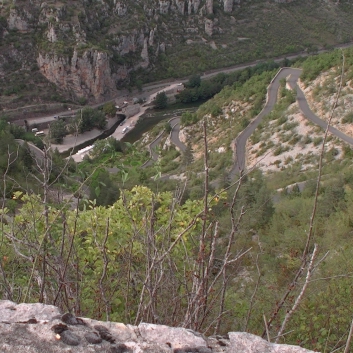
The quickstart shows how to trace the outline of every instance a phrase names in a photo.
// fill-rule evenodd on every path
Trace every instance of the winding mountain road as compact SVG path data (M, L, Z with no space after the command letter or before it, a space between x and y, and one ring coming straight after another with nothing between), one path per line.
M180 141L179 135L180 131L180 123L181 119L177 116L169 120L169 123L172 129L170 133L170 139L173 144L183 153L186 149L186 145ZM164 131L158 135L156 139L154 140L149 144L150 158L146 163L144 163L142 167L146 167L151 166L154 162L158 160L159 155L157 152L157 148L161 141L164 135L165 131L165 129Z
M327 123L312 112L309 107L303 91L298 87L297 82L302 72L302 69L288 68L281 68L268 86L266 104L262 110L257 116L237 137L232 143L234 146L234 155L235 163L229 174L230 179L232 179L238 174L244 171L246 167L246 142L247 140L255 130L261 122L263 118L271 112L275 105L277 100L278 91L281 79L289 77L287 81L291 88L297 91L297 101L300 109L304 116L309 120L320 127L325 130L327 127ZM353 145L353 138L345 134L330 125L329 130L332 134L351 145Z
M185 152L186 148L186 145L180 141L179 135L180 131L180 123L181 119L180 117L177 117L173 118L169 121L172 128L170 136L171 141L182 153Z

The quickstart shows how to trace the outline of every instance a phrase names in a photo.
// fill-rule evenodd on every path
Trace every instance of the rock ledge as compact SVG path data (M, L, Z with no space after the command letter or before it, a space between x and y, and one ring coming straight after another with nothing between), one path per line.
M167 326L143 323L135 326L112 322L104 322L83 318L78 318L69 313L62 314L56 306L40 304L18 304L3 299L0 303L0 353L54 353L58 352L85 353L91 352L118 353L249 353L308 353L312 352L297 346L272 344L254 335L248 333L232 332L226 337L219 336L206 338L200 334L184 328L173 328Z

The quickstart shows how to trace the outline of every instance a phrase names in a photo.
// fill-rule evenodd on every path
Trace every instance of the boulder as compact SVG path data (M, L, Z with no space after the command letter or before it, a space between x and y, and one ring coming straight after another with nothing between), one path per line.
M232 332L226 337L217 336L207 338L200 334L189 329L144 323L135 326L112 322L104 322L86 318L80 318L70 313L62 314L56 306L40 304L18 304L4 299L0 304L0 353L62 353L66 352L77 353L308 353L312 352L297 346L272 344L254 335L248 333Z

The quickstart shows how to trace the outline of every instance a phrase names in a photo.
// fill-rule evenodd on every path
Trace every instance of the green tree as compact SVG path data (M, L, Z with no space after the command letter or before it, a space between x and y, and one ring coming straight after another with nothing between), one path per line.
M102 111L88 107L86 107L80 112L76 115L76 121L78 124L78 129L80 133L84 133L83 132L92 130L93 128L97 128L101 130L102 130L106 127L107 123L107 121L105 115Z
M112 154L116 152L123 152L124 146L123 142L117 140L113 137L109 137L101 140L97 140L94 144L93 149L90 154L94 157L95 157L99 158L101 155L106 154Z
M58 143L58 144L62 143L64 138L67 134L66 126L65 125L64 121L60 120L56 120L50 124L50 137L54 143Z
M90 190L90 199L95 201L96 206L106 206L111 205L120 197L120 192L117 184L113 182L109 174L106 170L99 170L93 177L89 188Z
M167 107L168 103L168 99L166 94L163 90L163 92L159 92L156 96L154 104L155 108L160 109L165 109Z
M107 116L111 117L115 116L116 112L116 108L113 102L107 102L103 107L103 111Z
M185 126L191 125L197 122L198 120L197 115L196 113L186 112L184 113L182 113L181 122L182 125Z
M171 122L167 122L164 124L164 128L167 133L170 133L172 131L172 127L170 123Z
M200 75L192 75L189 80L187 84L185 85L189 88L199 87L201 83L201 79Z

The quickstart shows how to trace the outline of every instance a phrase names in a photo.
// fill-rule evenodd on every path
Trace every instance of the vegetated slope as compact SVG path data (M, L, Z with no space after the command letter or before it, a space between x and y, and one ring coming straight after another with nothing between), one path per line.
M315 166L305 174L291 168L266 176L258 168L226 190L215 194L212 182L208 189L202 185L205 168L202 157L202 124L189 125L189 138L201 139L198 143L191 143L191 149L200 148L189 158L179 155L174 157L182 159L191 184L182 185L173 192L160 192L165 181L150 178L136 162L139 150L134 150L125 161L118 161L124 168L123 172L111 177L121 184L121 197L108 207L97 206L94 201L86 201L81 209L72 211L65 205L46 205L37 195L16 193L13 197L16 213L2 224L4 257L2 263L0 295L18 301L43 301L56 304L65 310L73 308L77 314L129 323L142 321L188 327L202 332L223 333L233 330L248 331L262 335L264 328L263 314L269 320L277 310L279 301L287 290L291 289L288 298L269 328L272 339L276 336L285 313L290 309L303 283L306 272L297 279L298 286L290 286L294 275L301 265L301 258L309 227L309 220L313 207L317 173ZM315 269L305 295L287 328L287 334L280 340L320 351L331 351L344 345L351 320L353 257L351 246L353 170L349 159L327 159L323 171L325 178L319 190L319 203L313 229L314 235L309 247L310 254L315 241L319 246L317 261L323 259ZM244 85L228 87L200 108L196 116L184 115L186 122L205 119L207 126L210 181L217 180L225 166L216 173L212 171L222 158L220 149L225 139L220 138L228 126L240 131L259 111L265 98L266 88L276 72L272 71L252 76ZM274 189L295 177L295 172L308 181L302 193L296 187L292 193L277 194ZM281 115L293 100L292 93L282 88ZM151 187L140 186L124 189L136 182L127 180L136 176ZM102 158L116 161L118 156L110 151ZM311 59L311 65L322 63L323 56ZM97 177L96 185L104 187ZM204 190L210 191L205 199Z
M305 243L309 230L309 220L313 209L317 175L319 147L322 143L323 131L310 124L306 124L302 117L298 116L298 109L294 101L294 93L287 90L284 83L279 93L279 102L275 110L263 123L249 142L249 155L255 152L258 162L254 172L249 174L237 199L238 207L244 206L251 215L249 224L252 219L256 223L247 227L242 223L241 230L258 246L242 273L243 290L234 294L233 299L235 303L234 314L229 320L241 329L246 327L261 335L263 331L263 312L268 319L276 310L277 306L294 277L294 272L299 268ZM352 268L350 238L352 231L351 213L353 170L351 164L352 151L350 147L329 135L325 150L323 172L323 181L320 186L311 249L314 243L318 244L320 254L317 259L327 254L314 273L305 296L287 328L289 334L283 339L288 343L297 343L322 352L325 348L329 351L344 346L351 319L351 300L346 297L352 286L351 278ZM303 63L303 83L312 106L317 108L317 113L326 112L325 103L332 102L339 82L342 60L341 51L312 57ZM250 95L248 101L241 101L238 93L227 88L203 107L201 116L207 116L210 145L217 139L224 143L226 132L221 135L218 129L213 136L214 128L222 119L229 118L228 114L237 110L238 105L246 115L256 94ZM351 66L352 50L345 50L345 71L343 89L332 123L337 129L350 124ZM262 181L259 170L268 171L263 182L275 192L272 199L254 190ZM300 181L306 181L304 188L293 187L292 192L279 194L275 190ZM299 289L293 288L282 311L288 312L296 299ZM273 156L271 173L262 165L265 153ZM271 327L274 337L279 329L284 313L280 314ZM221 143L209 149L209 160L220 159L217 148ZM242 311L252 310L252 319L249 327ZM222 112L212 118L211 111L217 101ZM254 76L243 88L244 92L254 85ZM263 224L254 214L265 211L269 213L262 214ZM189 137L199 139L194 127ZM275 200L273 214L267 207ZM221 225L227 225L227 218L223 215ZM254 301L244 302L244 298L251 298L254 294ZM311 91L317 102L310 100ZM199 174L202 169L202 161L199 166ZM289 155L298 148L294 156ZM237 123L242 118L238 114ZM227 131L227 123L222 127ZM271 213L267 221L265 215ZM303 278L299 283L299 288L303 283Z
M253 60L333 45L351 40L352 4L348 1L333 2L296 0L289 3L281 3L250 0L245 2L212 0L128 1L113 2L109 1L84 0L46 1L16 1L15 5L4 1L1 10L1 33L2 39L0 48L2 81L1 106L10 107L32 103L74 101L83 103L88 99L92 101L101 101L116 94L116 90L124 86L141 86L142 82L171 77L179 77L215 68Z

